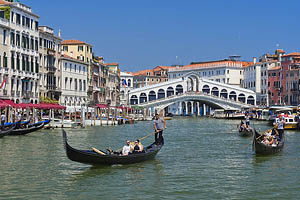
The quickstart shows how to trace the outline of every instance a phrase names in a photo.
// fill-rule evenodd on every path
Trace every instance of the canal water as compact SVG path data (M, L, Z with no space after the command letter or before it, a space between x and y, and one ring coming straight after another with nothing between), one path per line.
M67 159L63 147L61 130L44 130L30 134L26 136L6 137L0 139L0 199L154 199L297 199L300 195L300 132L292 131L286 132L286 144L283 152L273 156L257 157L252 151L250 143L252 138L242 138L237 135L236 128L239 121L186 117L167 121L168 127L164 134L165 140L165 145L154 160L142 163L129 165L99 166L97 167L73 162ZM85 129L67 129L70 144L74 147L81 149L87 149L94 147L105 149L110 146L114 149L122 147L126 139L134 140L152 132L153 127L152 122L138 122L138 124L110 127L92 127ZM269 128L264 122L255 122L255 129L265 130ZM141 141L145 146L153 141L153 137Z

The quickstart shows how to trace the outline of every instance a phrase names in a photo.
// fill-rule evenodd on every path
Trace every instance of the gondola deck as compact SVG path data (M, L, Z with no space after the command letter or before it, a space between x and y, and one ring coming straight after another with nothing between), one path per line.
M103 155L95 152L91 150L79 150L72 147L68 144L66 131L62 130L64 146L66 151L67 157L71 160L77 162L86 164L99 165L104 165L125 164L129 164L141 162L148 160L153 159L163 146L163 141L162 144L156 145L154 143L150 145L146 148L144 153L130 154L126 156L124 156L116 154L109 154Z

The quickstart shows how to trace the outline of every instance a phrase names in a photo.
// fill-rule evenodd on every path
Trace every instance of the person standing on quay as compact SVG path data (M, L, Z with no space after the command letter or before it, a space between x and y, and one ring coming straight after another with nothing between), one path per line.
M163 115L159 116L157 113L155 116L155 119L153 124L155 132L155 143L158 144L162 143L162 138L163 130L167 128L167 126L166 122L162 116Z
M5 121L6 117L4 113L5 112L2 112L1 117L1 130L5 129L4 128Z

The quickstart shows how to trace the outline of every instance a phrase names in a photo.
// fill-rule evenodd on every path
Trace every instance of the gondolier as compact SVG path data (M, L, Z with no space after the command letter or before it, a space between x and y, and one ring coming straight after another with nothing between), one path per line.
M2 112L1 117L1 130L3 130L5 122L6 117L4 113L5 112Z
M279 120L277 123L277 129L279 134L279 138L281 139L284 132L284 129L285 121L282 115L280 115Z
M153 124L155 132L155 142L156 144L160 144L163 140L162 139L163 130L167 128L167 126L166 122L163 117L160 117L157 113L155 116L155 120L152 122L154 122Z

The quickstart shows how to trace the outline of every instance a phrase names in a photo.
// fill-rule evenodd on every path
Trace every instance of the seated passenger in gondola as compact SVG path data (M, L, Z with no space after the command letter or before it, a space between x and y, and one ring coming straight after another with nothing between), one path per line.
M140 153L141 152L140 148L139 143L138 141L135 141L133 149L133 152L131 153Z
M128 139L126 142L126 146L125 144L122 150L122 155L129 155L129 154L132 150L132 145L131 147L130 142Z
M135 140L137 141L140 149L140 151L144 151L144 148L142 144L139 139Z
M268 138L265 134L264 137L262 141L260 142L266 145L268 144Z
M244 131L246 127L243 121L242 120L240 126L239 131Z

